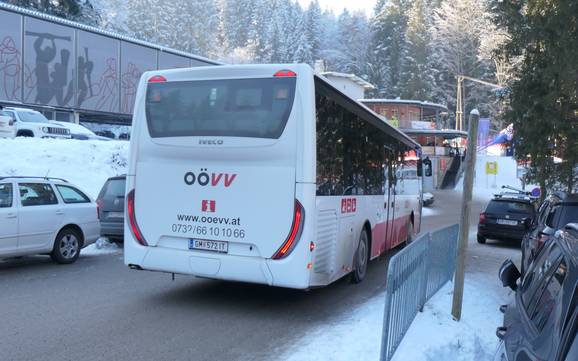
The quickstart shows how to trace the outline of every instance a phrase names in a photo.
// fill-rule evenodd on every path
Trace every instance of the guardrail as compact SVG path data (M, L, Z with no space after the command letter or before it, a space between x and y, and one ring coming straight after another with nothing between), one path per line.
M393 355L418 312L422 311L425 304L445 283L452 279L455 270L459 225L455 224L451 226L423 235L392 257L389 262L387 276L383 333L380 361L390 361Z

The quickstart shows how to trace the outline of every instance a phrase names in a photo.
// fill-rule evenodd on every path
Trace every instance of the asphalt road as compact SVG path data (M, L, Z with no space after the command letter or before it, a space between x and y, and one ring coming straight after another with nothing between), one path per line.
M327 287L306 292L246 284L232 283L181 276L172 281L170 275L130 270L124 266L121 252L112 255L82 256L74 265L64 266L53 264L48 257L38 256L0 262L0 360L84 360L277 360L282 351L305 334L308 329L345 315L384 289L387 255L371 263L367 278L362 284L352 285L345 279ZM516 245L478 245L472 242L468 254L469 269L493 277L504 258L515 256L519 252ZM460 196L452 192L439 192L431 215L423 219L422 231L432 230L458 221ZM474 202L472 223L477 224L477 215L483 205L479 202Z

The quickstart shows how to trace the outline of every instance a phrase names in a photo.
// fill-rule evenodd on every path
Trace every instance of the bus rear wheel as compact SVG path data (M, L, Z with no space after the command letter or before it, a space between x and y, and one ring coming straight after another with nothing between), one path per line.
M415 235L414 234L414 229L413 222L409 221L407 225L407 237L405 242L405 246L406 246L412 243L414 240Z
M363 230L360 235L358 246L354 258L354 267L353 272L351 278L352 283L359 283L363 281L365 277L366 277L369 259L369 238L366 230Z

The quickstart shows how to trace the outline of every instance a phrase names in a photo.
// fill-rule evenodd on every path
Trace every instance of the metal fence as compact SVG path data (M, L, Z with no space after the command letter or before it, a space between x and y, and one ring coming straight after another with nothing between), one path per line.
M392 257L388 265L383 333L382 340L381 361L390 361L393 355L418 312L422 310L426 302L447 282L452 279L455 269L459 225L455 224L451 226L423 235Z

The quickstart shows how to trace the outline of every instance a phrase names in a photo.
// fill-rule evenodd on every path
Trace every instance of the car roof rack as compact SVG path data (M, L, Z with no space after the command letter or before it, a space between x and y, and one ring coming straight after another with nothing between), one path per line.
M521 200L536 201L539 197L532 196L531 192L525 191L508 185L504 185L500 188L510 191L503 191L500 193L494 194L494 199L513 199Z
M45 177L39 176L0 176L0 180L11 179L36 179L53 180L57 180L62 181L67 183L69 182L65 179L61 178L44 176Z

